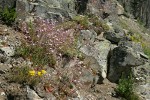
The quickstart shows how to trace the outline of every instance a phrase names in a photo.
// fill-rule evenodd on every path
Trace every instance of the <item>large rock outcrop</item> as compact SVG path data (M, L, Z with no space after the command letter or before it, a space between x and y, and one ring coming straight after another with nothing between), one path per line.
M72 16L72 15L76 13L75 8L75 1L73 0L31 0L33 1L25 0L17 0L16 5L17 15L18 13L17 18L17 20L21 19L23 20L32 15L37 16L44 18L47 18L56 19L60 21L62 21L64 17L68 18Z

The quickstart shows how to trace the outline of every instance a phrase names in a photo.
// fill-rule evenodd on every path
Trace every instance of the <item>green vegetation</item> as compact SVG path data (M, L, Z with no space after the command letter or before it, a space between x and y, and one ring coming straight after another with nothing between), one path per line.
M108 31L109 30L109 26L102 20L100 20L98 16L94 15L88 15L89 17L89 21L93 23L93 26L100 28L100 27L103 28L103 31Z
M87 29L89 26L89 21L87 16L79 15L77 17L76 15L73 19L74 22L75 20L78 24L82 25L80 26Z
M142 40L143 37L138 33L136 34L132 32L129 32L134 35L130 35L130 39L135 42L140 42L141 43L143 39Z
M0 18L4 23L8 25L12 25L15 20L16 16L16 13L15 8L11 8L5 7L4 9L0 9Z
M146 46L149 44L143 43L142 46L145 54L150 58L150 47Z
M23 45L16 50L16 54L21 56L26 59L30 59L33 63L34 66L36 66L36 65L41 67L45 65L50 65L51 66L55 65L56 61L53 55L51 54L47 54L47 52L46 48L45 48L38 46L34 45L36 46L32 45L27 45L29 46L25 45Z
M117 87L115 91L116 91L119 96L123 97L128 100L139 100L139 97L135 94L134 94L133 90L133 86L134 80L131 74L127 77L123 76L125 75L123 73L122 76L120 80L119 81L118 87Z
M74 48L70 48L65 46L64 45L60 51L63 55L67 55L68 57L73 58L76 54L77 56L77 50Z
M81 29L93 29L99 34L104 31L108 31L109 29L109 27L103 20L99 19L99 17L95 15L91 14L86 15L88 16L78 15L73 18L73 22L77 22L77 24L79 24Z

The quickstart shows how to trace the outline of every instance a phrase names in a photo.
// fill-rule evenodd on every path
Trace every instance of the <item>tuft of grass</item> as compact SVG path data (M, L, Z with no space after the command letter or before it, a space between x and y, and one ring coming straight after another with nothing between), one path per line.
M5 9L0 9L0 19L7 25L12 25L16 18L16 11L14 7L10 8L9 9L6 5L4 8Z
M139 98L133 91L133 86L134 80L131 74L127 77L123 76L125 75L123 73L122 76L120 80L119 81L118 87L115 89L116 93L120 96L128 100L139 100Z
M150 47L147 46L146 43L142 43L142 46L145 54L150 58Z

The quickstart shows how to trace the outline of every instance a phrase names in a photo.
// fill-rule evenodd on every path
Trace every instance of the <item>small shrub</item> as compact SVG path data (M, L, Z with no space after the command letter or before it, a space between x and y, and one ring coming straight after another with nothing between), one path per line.
M24 67L17 67L13 68L10 75L8 79L13 82L16 82L22 84L27 84L33 86L37 85L40 81L40 78L36 76L31 75L30 76L29 71L32 69L26 66L22 66Z
M118 87L117 87L115 91L116 91L118 95L127 99L128 100L138 100L139 99L137 95L134 94L133 89L133 78L131 74L127 77L123 76L125 75L123 73L122 76L120 80L119 81Z
M20 66L22 67L18 66L20 67L14 67L11 72L11 74L10 74L8 79L12 82L16 82L21 84L33 86L37 85L39 82L40 84L40 82L45 74L46 74L46 71L42 69L43 70L34 70L31 68L27 66Z
M16 13L15 8L8 8L7 5L4 9L0 9L0 17L3 22L8 25L12 25L15 20L16 17Z

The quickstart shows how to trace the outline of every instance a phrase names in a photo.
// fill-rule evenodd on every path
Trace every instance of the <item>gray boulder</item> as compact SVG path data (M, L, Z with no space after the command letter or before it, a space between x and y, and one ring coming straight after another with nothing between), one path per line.
M122 35L121 37L122 33L120 34L113 32L105 32L104 37L108 40L109 40L114 43L118 43L122 37Z
M125 35L123 31L118 28L114 28L114 30L110 31L104 33L104 36L105 38L113 43L118 43L121 39L125 37Z
M132 67L136 67L137 66L143 65L147 60L146 56L142 56L141 54L143 54L141 46L137 46L140 44L129 41L121 41L119 44L119 46L113 49L110 56L109 69L108 75L108 79L112 82L117 82L122 74L123 72L127 75L129 75Z

